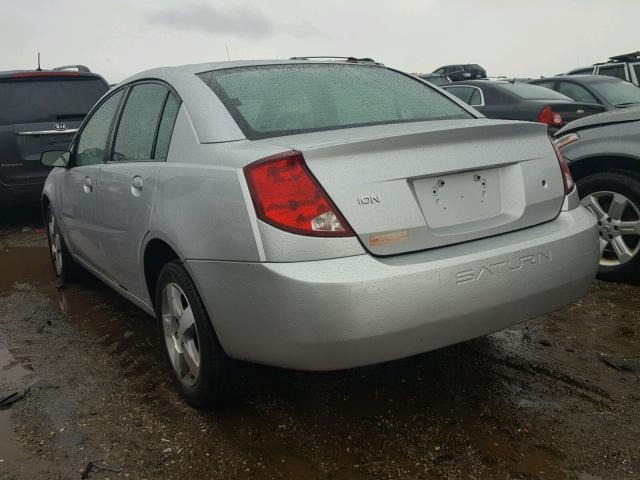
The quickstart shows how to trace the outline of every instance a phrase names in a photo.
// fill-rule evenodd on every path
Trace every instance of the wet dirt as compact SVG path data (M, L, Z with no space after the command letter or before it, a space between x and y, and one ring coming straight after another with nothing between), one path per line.
M155 321L90 276L58 290L37 218L27 216L0 226L0 396L7 390L32 386L29 393L0 414L0 479L80 478L79 470L90 460L119 471L94 470L90 478L353 479L455 479L459 478L640 479L640 287L595 282L592 292L574 306L484 338L392 363L342 372L302 373L245 364L239 371L245 391L238 404L219 412L199 412L189 408L174 394L161 358Z

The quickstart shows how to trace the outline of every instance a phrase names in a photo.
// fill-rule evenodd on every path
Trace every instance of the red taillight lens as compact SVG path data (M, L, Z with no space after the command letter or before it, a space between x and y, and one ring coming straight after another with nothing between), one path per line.
M552 110L551 106L546 106L540 113L538 118L538 122L546 124L550 126L558 127L563 125L564 123L563 119L560 113L556 112Z
M550 137L550 140L555 152L559 163L563 178L565 194L566 195L570 193L574 190L575 186L575 182L570 171L568 164L566 160L561 153L554 141Z
M353 232L334 204L308 169L300 152L291 151L262 159L245 167L244 171L258 218L265 222L283 230L294 233L313 236L341 237L354 236Z

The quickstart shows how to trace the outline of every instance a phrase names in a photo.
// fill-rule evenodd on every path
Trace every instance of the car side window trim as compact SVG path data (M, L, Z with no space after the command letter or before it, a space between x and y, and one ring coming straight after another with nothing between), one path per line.
M481 88L477 87L478 86L464 85L457 85L453 84L455 85L449 85L441 87L442 88L447 91L452 88L463 88L474 89L478 91L480 95L480 104L469 104L469 106L474 107L482 107L486 106L485 102L484 93ZM473 93L469 98L471 99L473 97Z
M113 136L109 138L108 154L104 163L113 164L138 163L159 162L166 162L166 159L155 159L155 152L158 135L161 122L169 97L173 94L181 106L183 102L179 95L171 85L159 79L142 79L123 86L122 88L127 88L128 90L119 107L117 118L117 122L114 122L115 128L113 132ZM166 88L167 92L164 97L161 110L157 119L152 147L151 154L149 159L135 159L113 160L113 152L118 131L126 103L134 87L142 84L155 84L160 85Z

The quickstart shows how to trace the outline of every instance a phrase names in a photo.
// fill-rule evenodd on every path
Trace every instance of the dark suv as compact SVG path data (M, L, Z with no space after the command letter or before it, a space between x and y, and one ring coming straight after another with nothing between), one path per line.
M39 163L42 151L67 148L67 147L88 111L109 88L107 83L101 76L91 72L84 66L74 66L48 70L16 71L0 72L0 213L4 207L38 203L49 168Z
M432 73L445 75L453 82L467 80L482 79L487 78L486 70L478 64L457 64L455 65L449 65L438 68Z

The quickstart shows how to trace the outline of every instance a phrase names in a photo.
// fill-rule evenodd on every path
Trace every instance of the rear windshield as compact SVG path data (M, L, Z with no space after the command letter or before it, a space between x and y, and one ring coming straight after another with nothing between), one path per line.
M632 84L625 81L615 81L603 80L599 81L590 82L590 86L595 90L610 103L618 106L622 106L631 104L640 103L640 88Z
M474 118L471 114L439 92L412 77L379 66L315 64L292 65L291 64L234 68L203 73L198 76L219 96L248 139L256 139L309 132L363 126L432 120Z
M61 120L81 120L101 96L109 89L103 80L94 77L82 78L48 79L36 79L30 80L18 79L0 80L0 124L12 124L46 122L53 122Z
M544 87L523 83L501 83L500 87L526 100L556 100L573 101L572 99L564 95Z

